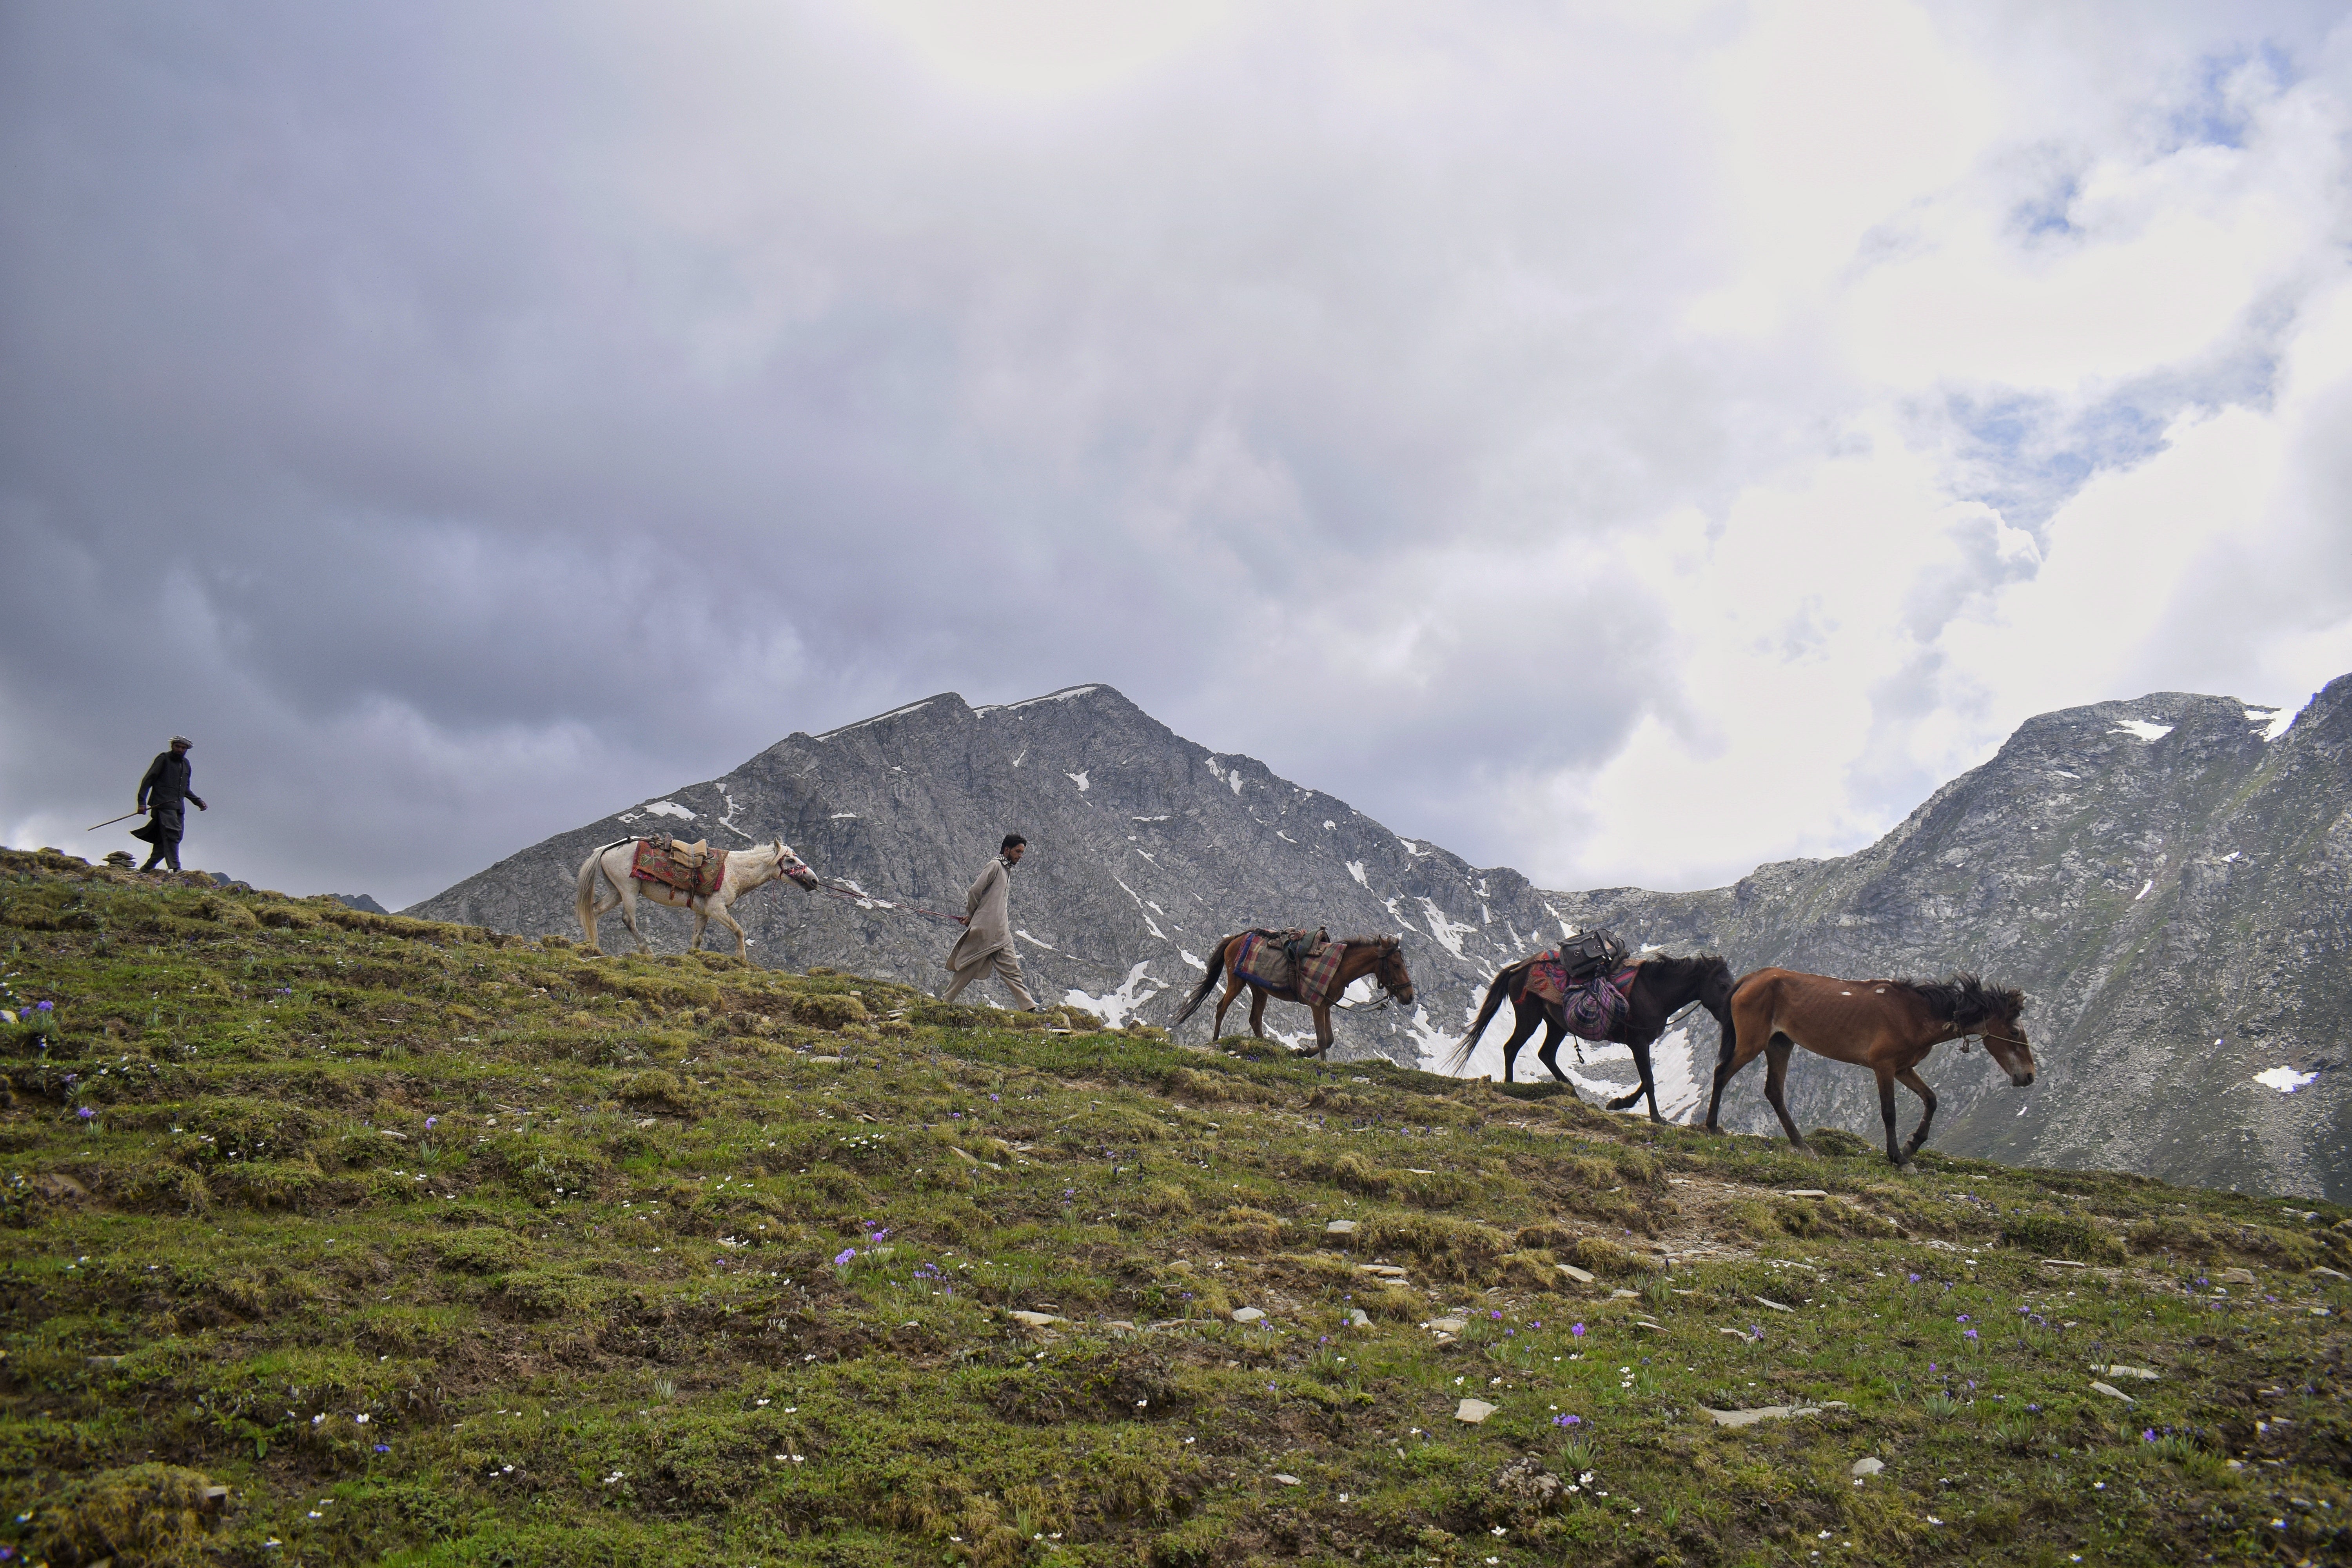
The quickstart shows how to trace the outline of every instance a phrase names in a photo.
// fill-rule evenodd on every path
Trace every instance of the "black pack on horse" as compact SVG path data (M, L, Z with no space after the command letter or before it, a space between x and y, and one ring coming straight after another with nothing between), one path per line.
M1252 1035L1264 1039L1263 1016L1268 997L1299 1002L1310 1008L1318 1044L1312 1055L1321 1058L1335 1040L1330 1016L1332 1005L1353 980L1368 975L1398 1002L1409 1005L1414 1001L1414 987L1402 955L1401 937L1381 934L1349 937L1341 942L1342 953L1328 981L1312 997L1275 992L1238 971L1246 941L1255 933L1244 931L1221 940L1212 955L1204 978L1171 1020L1171 1030L1190 1019L1221 979L1231 973L1215 1012L1212 1037L1219 1039L1225 1013L1245 984L1252 992L1250 1024ZM1291 950L1286 953L1296 968L1302 954Z
M1832 1059L1870 1067L1876 1078L1890 1162L1906 1166L1927 1139L1937 1098L1915 1070L1937 1044L1977 1035L2018 1089L2032 1084L2037 1068L2020 1019L2025 1004L2021 990L1986 985L1976 974L1959 973L1941 982L1895 980L1846 981L1770 967L1741 978L1729 1001L1733 1027L1727 1026L1705 1127L1717 1131L1719 1105L1728 1081L1759 1053L1769 1055L1766 1095L1793 1145L1807 1147L1783 1100L1787 1068L1795 1045ZM1906 1145L1897 1144L1895 1085L1900 1081L1924 1103L1923 1119Z
M1650 1050L1678 1010L1696 1002L1717 1019L1726 1042L1733 1037L1728 1004L1735 983L1726 962L1717 955L1653 957L1640 961L1626 994L1626 1012L1609 1037L1632 1048L1640 1079L1633 1092L1607 1102L1610 1110L1626 1110L1648 1097L1652 1121L1664 1121L1658 1108ZM1515 1008L1515 1028L1504 1047L1504 1082L1511 1082L1515 1058L1540 1022L1548 1030L1538 1057L1557 1081L1569 1082L1558 1065L1556 1052L1570 1028L1563 1002L1546 998L1529 988L1530 971L1549 955L1539 954L1506 967L1495 976L1479 1014L1448 1062L1456 1073L1467 1064L1482 1034L1507 994Z

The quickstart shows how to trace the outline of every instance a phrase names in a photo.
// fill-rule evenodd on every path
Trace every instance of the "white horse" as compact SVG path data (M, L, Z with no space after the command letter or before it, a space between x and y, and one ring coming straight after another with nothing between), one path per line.
M636 879L630 874L638 840L630 837L598 848L583 864L577 878L577 911L589 952L601 953L597 925L602 915L617 906L641 952L651 951L637 925L636 906L640 894L659 903L689 910L696 919L690 951L699 950L709 921L714 918L737 936L740 955L748 962L748 939L729 907L746 892L781 877L814 890L821 885L817 875L782 841L728 852L721 885L711 894L689 896L665 883ZM611 886L609 890L598 887L599 875Z

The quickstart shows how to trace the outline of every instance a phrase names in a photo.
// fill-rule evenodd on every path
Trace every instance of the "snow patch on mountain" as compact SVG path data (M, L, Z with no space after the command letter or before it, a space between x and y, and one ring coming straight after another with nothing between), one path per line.
M1461 937L1477 929L1472 922L1452 921L1433 900L1424 897L1420 900L1431 935L1457 960L1465 960Z
M1066 990L1063 1004L1081 1007L1102 1016L1112 1029L1124 1028L1129 1019L1161 990L1169 989L1168 984L1148 975L1148 963L1134 963L1119 985L1101 994L1092 994L1074 986Z

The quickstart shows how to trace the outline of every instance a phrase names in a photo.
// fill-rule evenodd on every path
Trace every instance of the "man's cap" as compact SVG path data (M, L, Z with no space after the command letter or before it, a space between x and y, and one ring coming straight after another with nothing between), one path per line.
M171 738L170 745L193 747L193 742L182 735L175 735Z

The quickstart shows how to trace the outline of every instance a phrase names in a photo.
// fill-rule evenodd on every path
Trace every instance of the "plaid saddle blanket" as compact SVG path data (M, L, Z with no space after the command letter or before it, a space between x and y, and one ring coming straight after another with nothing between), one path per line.
M1332 981L1345 955L1345 943L1330 942L1322 931L1255 930L1244 933L1243 951L1234 968L1242 978L1264 986L1275 995L1312 1005L1327 999ZM1293 941L1303 938L1318 942L1295 964L1286 948Z
M635 843L631 876L635 879L666 884L688 896L705 896L716 892L723 882L729 850L709 850L705 843L688 845L670 840L655 841L640 840Z
M1530 968L1522 994L1562 1007L1569 1031L1586 1040L1603 1041L1615 1039L1628 1012L1630 990L1639 967L1631 963L1574 988L1566 983L1564 968L1556 952L1542 955Z

